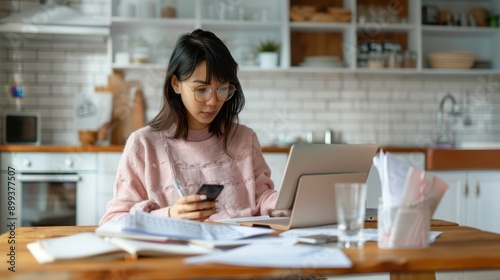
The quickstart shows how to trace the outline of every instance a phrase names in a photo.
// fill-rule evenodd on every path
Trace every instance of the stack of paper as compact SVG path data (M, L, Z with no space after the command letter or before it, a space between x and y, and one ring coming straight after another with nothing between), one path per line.
M185 220L166 217L158 216L143 212L137 212L133 215L128 215L123 218L123 231L127 232L153 235L186 240L194 239L213 240L234 240L261 235L266 235L275 231L268 228L257 228L218 224L202 223L194 221Z
M227 225L204 223L161 217L142 212L137 212L133 215L128 215L118 222L109 222L97 228L95 233L84 233L68 236L41 240L28 244L29 250L40 263L46 263L55 261L88 258L97 259L122 257L127 254L135 256L196 255L207 255L203 258L186 258L187 263L198 263L211 262L247 266L288 267L314 268L319 267L335 267L344 268L353 265L348 257L339 249L333 246L313 246L297 245L297 237L275 236L268 235L274 230L266 228L257 228L235 225Z
M210 249L186 243L180 243L176 241L155 242L141 241L118 237L106 238L102 238L93 233L82 233L68 236L39 240L27 245L29 250L39 263L48 263L56 261L79 259L97 259L101 260L122 258L129 253L132 257L145 256L187 255L193 255L210 253L215 251Z

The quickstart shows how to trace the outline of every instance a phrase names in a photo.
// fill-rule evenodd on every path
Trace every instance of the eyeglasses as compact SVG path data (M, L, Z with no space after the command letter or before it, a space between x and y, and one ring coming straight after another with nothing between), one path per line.
M195 100L198 102L202 103L207 101L211 98L213 89L211 85L202 85L198 86L193 89L186 83L185 83L187 87L193 91ZM216 97L218 101L228 101L234 94L236 90L235 86L229 83L225 83L217 87L216 92Z

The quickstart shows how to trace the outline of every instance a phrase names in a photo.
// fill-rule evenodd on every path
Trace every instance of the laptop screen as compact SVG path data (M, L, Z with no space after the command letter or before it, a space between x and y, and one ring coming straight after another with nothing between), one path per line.
M281 186L276 206L276 209L283 210L292 210L295 196L299 180L301 175L322 174L358 173L362 172L368 174L370 170L378 146L373 144L313 144L299 143L292 146L285 169Z

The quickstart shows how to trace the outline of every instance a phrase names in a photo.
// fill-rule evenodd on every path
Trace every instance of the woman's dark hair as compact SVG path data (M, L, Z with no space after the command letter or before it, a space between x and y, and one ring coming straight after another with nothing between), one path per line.
M169 62L163 90L163 104L159 113L149 122L149 126L154 130L158 131L167 129L176 123L176 130L173 137L187 139L188 133L187 111L182 102L180 95L175 92L171 85L172 79L175 75L180 82L184 81L192 75L197 65L202 61L206 61L206 74L205 83L211 83L212 79L231 83L236 87L236 91L232 98L225 102L216 117L209 125L209 131L219 137L224 135L224 146L226 150L230 133L239 121L238 116L239 112L243 109L245 101L242 89L237 76L238 64L234 59L226 46L213 32L197 29L192 32L183 34L179 37Z

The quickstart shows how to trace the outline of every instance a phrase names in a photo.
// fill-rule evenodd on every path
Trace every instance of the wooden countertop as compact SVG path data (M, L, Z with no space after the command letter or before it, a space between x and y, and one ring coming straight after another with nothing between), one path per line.
M38 146L18 145L0 145L0 152L56 152L54 153L61 152L122 152L124 147L124 146L120 145L100 146L77 146L55 145L42 145Z
M189 265L185 263L183 256L160 257L101 261L92 259L84 260L71 260L45 264L38 264L25 245L38 239L69 235L82 232L92 232L96 228L91 226L78 227L21 227L10 233L0 235L0 252L10 252L10 245L7 241L8 237L16 238L14 259L15 273L8 270L9 262L3 264L0 274L1 279L11 278L32 279L42 276L46 279L109 279L113 278L142 279L197 279L206 278L215 279L266 278L279 279L298 278L316 275L336 275L390 272L392 279L435 279L434 271L500 269L500 235L468 227L454 226L432 227L432 230L443 232L436 242L425 248L417 249L399 249L395 250L379 249L376 242L367 242L364 249L356 250L343 250L354 265L349 268L310 268L304 269L299 267L279 268L269 268L214 264Z
M432 149L428 149L426 153L426 169L431 170L496 170L500 169L500 150L476 150Z
M42 145L38 146L24 145L0 145L0 152L122 152L124 147L125 146L120 145L102 146L80 146L58 145ZM424 153L428 150L426 148L410 147L406 147L388 146L381 148L387 152L402 153L419 152ZM263 146L262 151L266 153L289 153L290 147L267 146Z
M500 150L494 149L473 150L457 149L441 149L414 147L385 146L379 148L386 152L397 153L424 153L426 158L426 170L431 170L435 171L444 170L500 170ZM31 146L17 145L0 145L0 152L122 152L124 147L122 145L108 146L74 146L52 145ZM263 146L262 151L266 153L289 153L290 147Z

